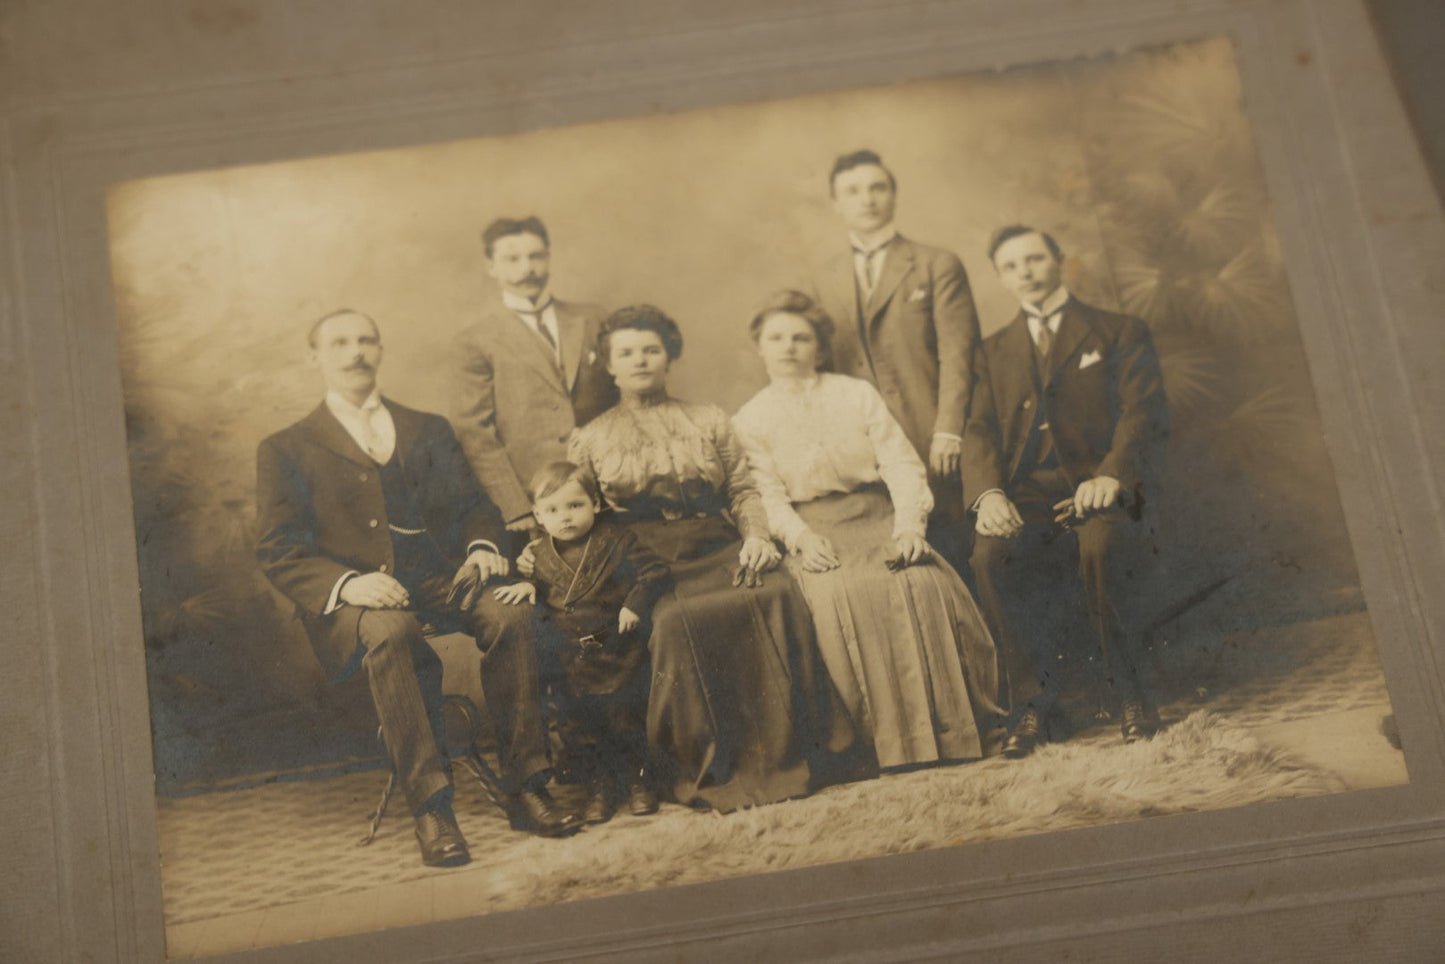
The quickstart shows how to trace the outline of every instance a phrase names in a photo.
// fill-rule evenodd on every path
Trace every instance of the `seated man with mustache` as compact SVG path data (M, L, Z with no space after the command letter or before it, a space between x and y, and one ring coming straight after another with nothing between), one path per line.
M503 776L517 816L539 835L556 836L578 829L579 819L559 812L546 793L549 769L547 736L539 703L530 607L508 607L480 590L488 580L508 574L510 564L496 549L505 532L495 507L480 489L445 418L407 408L381 396L376 383L382 348L377 324L359 312L344 309L321 318L310 330L311 357L329 389L323 402L304 419L263 440L258 451L258 561L268 580L291 600L329 679L340 682L364 668L399 786L411 810L424 864L446 866L467 863L470 853L452 812L452 777L444 756L441 662L427 641L423 626L471 634L482 653L482 685L498 738Z

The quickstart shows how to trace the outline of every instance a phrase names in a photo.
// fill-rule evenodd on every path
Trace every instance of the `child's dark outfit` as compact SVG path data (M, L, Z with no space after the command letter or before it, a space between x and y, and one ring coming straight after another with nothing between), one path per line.
M636 781L646 762L646 715L650 676L648 615L659 596L671 586L670 570L662 560L640 545L632 532L609 521L598 520L585 538L561 544L548 535L534 543L538 652L543 685L557 698L557 731L563 747L561 769L590 786ZM618 634L618 614L624 606L642 618L638 627L626 634Z

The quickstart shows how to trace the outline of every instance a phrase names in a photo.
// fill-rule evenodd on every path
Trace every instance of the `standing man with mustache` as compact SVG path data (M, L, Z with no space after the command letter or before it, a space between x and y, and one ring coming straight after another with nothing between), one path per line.
M960 454L970 393L973 356L980 342L980 331L968 278L959 258L946 250L918 243L900 235L893 222L898 183L876 152L862 149L836 159L828 181L834 209L848 230L849 248L828 263L813 285L815 298L837 325L833 346L835 371L866 380L878 388L888 408L928 467L935 508L929 519L928 541L960 572L966 572L970 531L959 474Z
M342 310L321 318L309 331L310 357L328 387L324 401L304 419L262 441L257 452L258 560L265 576L291 601L329 680L339 682L365 669L390 762L411 812L424 863L445 866L466 863L470 854L452 811L452 778L445 757L440 663L422 628L471 634L482 653L482 684L496 728L503 772L518 813L540 835L559 835L577 829L579 821L558 812L545 791L549 770L547 736L537 695L537 673L529 610L506 606L481 590L486 581L508 574L509 562L497 549L504 533L496 509L481 491L445 418L405 407L381 396L376 383L383 348L376 323L358 311Z
M617 390L596 352L597 330L607 312L596 306L561 301L550 294L550 239L545 226L537 217L496 219L483 231L482 240L489 273L500 286L500 299L484 307L478 320L459 335L453 348L456 361L451 420L468 459L485 490L499 508L509 531L526 533L535 528L526 484L543 466L565 459L571 432L614 404Z

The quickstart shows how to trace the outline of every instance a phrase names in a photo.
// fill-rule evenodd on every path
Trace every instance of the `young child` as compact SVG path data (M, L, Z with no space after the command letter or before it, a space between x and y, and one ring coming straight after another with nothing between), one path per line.
M647 618L656 600L671 585L668 565L640 545L632 532L610 521L595 519L602 506L595 479L571 462L554 462L539 470L530 486L534 517L547 534L530 545L535 560L533 582L520 582L495 590L496 597L511 605L527 600L537 604L537 640L543 687L551 686L558 699L558 732L563 745L563 769L580 778L589 791L583 818L590 824L609 820L625 785L633 815L653 814L659 806L647 774L645 722L650 678Z

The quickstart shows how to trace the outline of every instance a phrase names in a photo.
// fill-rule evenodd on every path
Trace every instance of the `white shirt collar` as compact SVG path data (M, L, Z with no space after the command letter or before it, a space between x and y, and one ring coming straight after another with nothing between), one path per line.
M1065 285L1061 285L1039 304L1035 306L1028 303L1022 303L1023 310L1031 318L1037 318L1048 319L1060 312L1071 295ZM1051 327L1056 327L1056 322L1051 322Z
M325 398L325 402L330 411L340 419L358 419L364 416L368 416L382 406L379 389L375 389L359 406L354 405L340 393L333 391L328 391Z
M850 243L856 252L869 254L885 246L894 240L899 233L892 223L864 237L852 232L849 235Z
M539 295L535 302L523 296L504 290L502 294L503 305L513 311L535 316L548 309L552 303L552 297L549 289L544 289Z

